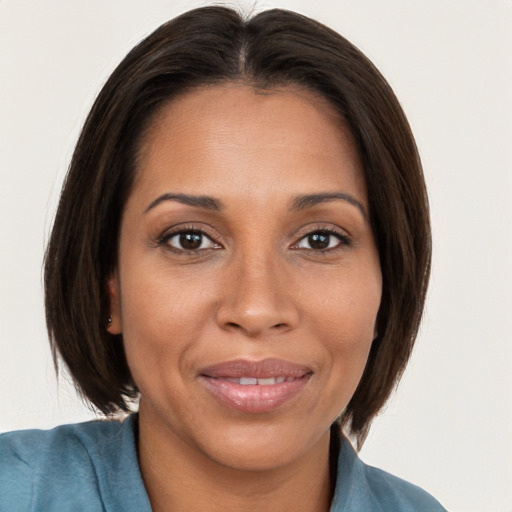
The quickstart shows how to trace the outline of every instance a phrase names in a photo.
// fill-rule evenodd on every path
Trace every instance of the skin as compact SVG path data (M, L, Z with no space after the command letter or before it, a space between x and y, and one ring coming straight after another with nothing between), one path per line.
M375 333L375 322L381 299L382 280L377 250L368 218L367 194L361 164L349 132L326 102L309 92L291 88L262 92L242 84L229 84L194 90L165 105L143 137L136 180L122 217L118 269L109 280L112 316L111 333L122 333L129 366L141 393L139 453L142 474L154 511L277 510L328 511L332 495L328 471L329 427L351 399L362 374ZM235 359L258 360L277 358L308 367L312 373L301 391L283 405L265 413L250 413L228 407L213 396L199 376L202 368ZM162 198L163 193L208 196L222 204L220 211ZM337 198L293 206L299 196L324 193L343 194ZM192 232L201 234L199 249L184 250L178 234ZM324 248L312 243L311 233L321 234Z

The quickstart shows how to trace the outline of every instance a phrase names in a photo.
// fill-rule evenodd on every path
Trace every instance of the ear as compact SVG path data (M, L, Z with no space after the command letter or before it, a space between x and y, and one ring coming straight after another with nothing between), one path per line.
M110 309L109 321L107 326L107 330L109 333L114 335L121 334L122 330L120 299L120 293L119 280L116 271L107 279L107 289L109 297Z

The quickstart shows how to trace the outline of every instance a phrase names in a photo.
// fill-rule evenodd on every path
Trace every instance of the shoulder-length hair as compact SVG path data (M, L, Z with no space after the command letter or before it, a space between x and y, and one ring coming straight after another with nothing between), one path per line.
M296 84L324 97L339 114L354 138L363 166L367 186L370 218L378 249L383 279L382 299L377 320L377 337L373 342L364 373L356 391L339 420L341 425L362 444L371 421L386 401L401 375L410 355L422 315L430 269L431 245L428 203L420 160L408 122L391 88L371 62L347 40L322 24L296 13L276 9L263 12L247 19L234 10L223 7L204 7L186 13L164 24L134 48L116 68L97 97L79 138L63 188L45 259L45 293L47 325L55 361L61 356L74 379L79 393L105 414L128 409L130 402L138 393L126 361L121 335L113 336L107 332L105 322L110 311L106 282L116 266L121 215L136 173L137 145L144 130L159 107L181 93L199 86L234 81L266 89Z

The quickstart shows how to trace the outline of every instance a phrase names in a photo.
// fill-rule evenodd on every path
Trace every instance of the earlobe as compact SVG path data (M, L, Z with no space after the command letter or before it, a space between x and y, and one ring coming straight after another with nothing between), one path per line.
M121 314L120 309L119 284L117 274L118 273L113 273L107 280L107 290L109 297L110 313L107 319L105 319L106 325L106 329L109 333L114 335L121 334L122 330Z

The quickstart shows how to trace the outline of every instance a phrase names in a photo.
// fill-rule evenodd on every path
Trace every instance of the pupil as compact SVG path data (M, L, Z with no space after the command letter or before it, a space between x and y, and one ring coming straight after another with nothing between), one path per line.
M202 238L201 234L193 233L182 233L179 238L180 244L183 248L189 250L193 250L197 249L201 246Z
M330 235L325 233L316 233L308 236L308 241L310 245L313 249L326 249L329 245L329 239Z

